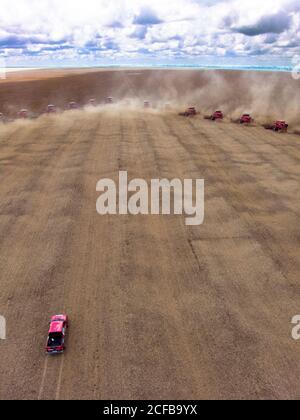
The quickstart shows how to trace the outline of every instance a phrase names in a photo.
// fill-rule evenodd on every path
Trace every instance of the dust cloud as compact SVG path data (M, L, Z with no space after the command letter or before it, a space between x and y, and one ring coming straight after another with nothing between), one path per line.
M104 105L106 97L110 96L114 97L114 104L110 108L110 112L121 109L125 111L133 110L137 111L142 110L144 101L149 101L151 106L150 112L165 112L167 108L174 112L179 110L183 110L188 106L195 106L200 114L204 115L212 113L218 109L223 111L227 120L237 119L244 113L250 113L257 124L266 124L278 119L283 119L287 121L292 132L300 132L300 125L299 108L300 98L299 81L293 79L290 73L247 72L235 71L167 70L155 69L151 70L129 69L120 70L98 71L79 74L70 74L66 71L64 76L46 78L44 73L42 78L35 79L0 84L0 112L14 119L21 108L28 108L34 117L46 111L48 103L55 104L58 110L62 111L66 109L70 101L75 101L87 112L102 112L107 109ZM91 98L96 99L97 107L85 106Z

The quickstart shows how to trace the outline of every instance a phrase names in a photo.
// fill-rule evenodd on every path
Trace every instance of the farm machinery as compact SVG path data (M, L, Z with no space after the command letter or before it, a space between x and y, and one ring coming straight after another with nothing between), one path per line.
M224 116L223 112L221 111L215 111L212 115L208 116L205 116L205 120L206 119L213 121L223 120Z
M239 123L242 124L247 125L253 123L254 121L250 114L243 114L239 120Z
M191 107L187 108L185 112L179 113L179 116L188 117L193 117L197 115L197 112L195 107Z
M56 113L56 109L55 105L51 104L50 103L47 107L46 113L48 114L52 114Z
M249 125L254 122L254 120L251 116L250 114L243 114L240 118L236 119L231 119L231 122L244 125Z
M21 109L18 113L18 118L21 119L28 119L29 115L28 110L26 109Z
M78 104L74 101L70 102L69 101L68 109L70 110L74 110L78 109Z
M288 123L287 125L286 121L281 120L277 120L272 124L268 124L264 125L265 130L266 129L276 131L274 132L286 133L288 128Z

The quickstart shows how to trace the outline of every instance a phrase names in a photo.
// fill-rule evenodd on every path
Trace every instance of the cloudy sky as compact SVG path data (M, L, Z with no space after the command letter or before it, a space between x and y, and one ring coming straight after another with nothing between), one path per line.
M8 66L72 65L147 64L246 64L288 65L294 56L300 55L300 0L150 0L0 0L0 55L6 62Z

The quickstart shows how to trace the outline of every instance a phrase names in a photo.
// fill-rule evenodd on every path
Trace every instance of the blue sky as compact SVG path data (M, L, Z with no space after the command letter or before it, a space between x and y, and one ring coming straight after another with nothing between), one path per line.
M254 0L250 1L222 0L126 0L0 0L0 58L5 60L7 66L107 65L138 64L182 64L191 65L199 64L224 65L228 64L247 65L289 65L294 57L300 55L300 0Z

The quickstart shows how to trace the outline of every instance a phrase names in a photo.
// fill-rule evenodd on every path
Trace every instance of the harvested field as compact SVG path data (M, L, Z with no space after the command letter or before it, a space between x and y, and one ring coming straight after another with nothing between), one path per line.
M291 339L291 318L300 312L300 138L293 134L277 134L258 127L244 127L226 122L216 124L197 116L193 119L177 117L176 112L128 110L122 105L105 109L97 108L93 111L75 111L24 122L17 121L0 127L0 313L7 319L7 340L0 342L0 399L17 399L255 399L299 398L299 343ZM186 227L182 216L99 216L96 211L96 183L101 177L117 179L119 170L127 170L131 178L205 178L205 221L202 226ZM44 351L49 316L66 310L71 320L66 352L62 357L46 358ZM17 88L10 86L8 82L2 85L12 93ZM6 106L10 106L13 93L7 94ZM23 105L31 105L30 93ZM74 84L74 93L65 100L76 99ZM102 94L114 94L113 87Z

